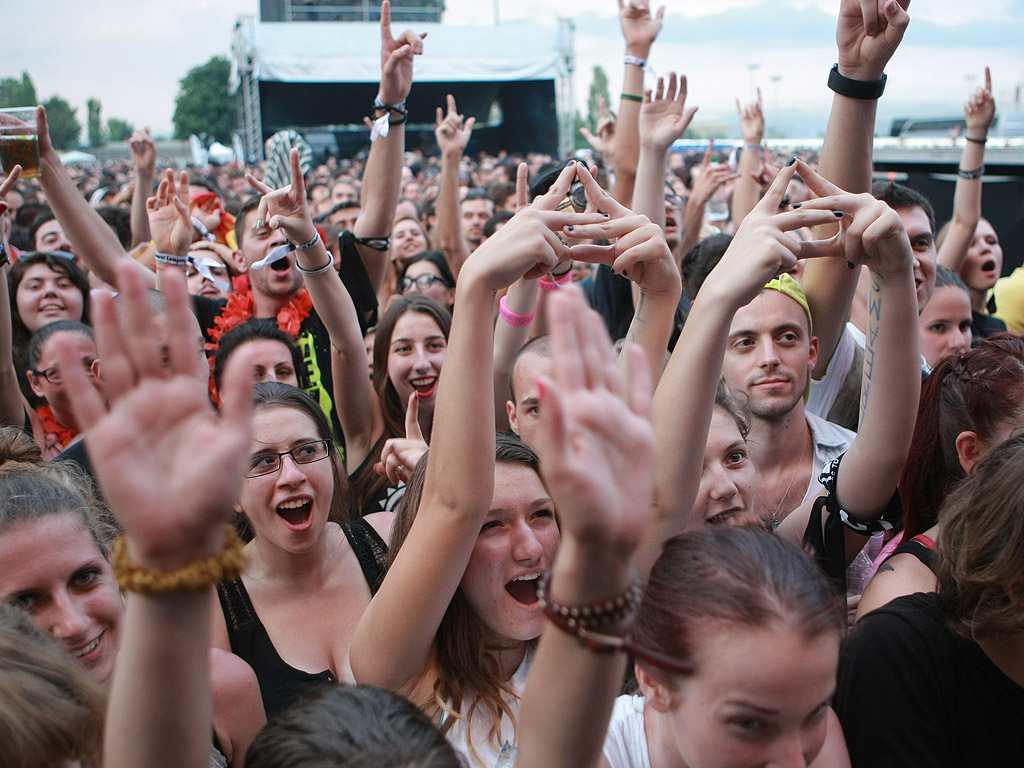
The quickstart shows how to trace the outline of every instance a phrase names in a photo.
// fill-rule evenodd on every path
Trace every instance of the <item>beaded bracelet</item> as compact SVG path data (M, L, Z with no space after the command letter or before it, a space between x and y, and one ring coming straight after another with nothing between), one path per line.
M630 627L635 620L643 597L640 575L635 573L633 582L625 592L614 598L587 606L573 607L561 605L552 601L548 575L542 576L538 581L537 593L539 602L545 614L559 630L574 636L581 646L594 653L607 654L622 651L647 664L677 674L692 674L695 668L692 663L674 658L654 650L641 647L626 633L622 635L610 635L593 631L592 626L606 627L629 622Z
M568 284L572 279L571 275L572 271L571 267L566 272L556 275L553 273L543 275L539 280L539 287L544 290L555 290L564 285Z
M160 264L169 265L180 267L187 267L189 257L187 255L181 256L156 252L155 257L156 262Z
M507 323L515 327L527 327L533 322L535 315L535 311L528 314L517 314L506 308L506 296L501 296L499 303L499 316Z
M141 568L130 559L124 537L118 538L114 545L112 556L112 564L118 583L122 590L147 595L161 595L186 591L197 592L206 590L224 579L231 580L237 579L243 570L246 558L242 542L232 526L225 526L224 547L220 553L207 559L193 562L176 571L168 572Z
M983 177L985 166L983 165L978 168L971 170L966 170L959 167L957 173L960 178L967 180L976 180Z

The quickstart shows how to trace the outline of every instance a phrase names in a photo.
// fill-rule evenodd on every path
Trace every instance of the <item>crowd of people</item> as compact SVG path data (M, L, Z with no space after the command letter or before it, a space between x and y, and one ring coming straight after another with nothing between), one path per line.
M908 0L841 0L829 124L819 156L776 157L766 145L763 104L736 105L743 143L735 152L673 150L694 115L684 75L644 79L663 16L641 0L618 2L626 56L618 111L606 108L583 158L465 156L474 130L451 97L437 108L436 154L405 151L406 98L415 98L413 63L430 45L415 31L392 35L388 0L381 11L381 78L367 152L317 165L296 145L248 168L164 168L146 131L132 137L132 163L74 170L61 165L38 107L39 176L9 167L0 186L0 260L9 280L0 322L0 764L15 766L579 766L583 768L742 768L748 766L986 766L1013 763L1024 751L1024 339L1008 332L991 298L1003 266L998 237L980 210L985 144L995 113L990 74L964 106L965 132L951 220L939 230L930 201L912 188L872 178L872 137L887 67L909 25Z

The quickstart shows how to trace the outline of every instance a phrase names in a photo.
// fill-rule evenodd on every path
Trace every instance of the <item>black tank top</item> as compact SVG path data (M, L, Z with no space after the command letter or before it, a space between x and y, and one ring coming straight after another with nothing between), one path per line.
M262 700L268 719L296 701L307 698L324 684L338 682L331 670L311 673L291 667L279 656L264 626L257 615L242 580L219 582L217 589L226 624L232 652L247 662L253 669L259 682ZM372 594L376 593L383 578L388 546L371 526L361 519L354 523L341 526L359 562Z

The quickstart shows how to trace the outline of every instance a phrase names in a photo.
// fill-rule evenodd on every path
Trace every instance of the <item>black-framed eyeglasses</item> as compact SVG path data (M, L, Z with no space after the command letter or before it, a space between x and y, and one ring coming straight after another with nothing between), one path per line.
M297 446L288 451L272 453L263 453L251 458L246 474L246 478L253 478L273 473L279 470L284 456L291 456L296 464L310 464L327 458L330 452L330 442L326 440L318 440Z
M413 278L405 277L401 280L400 286L403 294L410 289L415 284L420 291L425 291L435 282L441 282L444 287L450 287L445 279L439 276L428 273L424 273Z
M60 384L64 381L61 372L58 366L55 365L43 370L30 370L34 375L42 377L52 384ZM86 376L93 377L93 364L99 358L84 358L82 362Z

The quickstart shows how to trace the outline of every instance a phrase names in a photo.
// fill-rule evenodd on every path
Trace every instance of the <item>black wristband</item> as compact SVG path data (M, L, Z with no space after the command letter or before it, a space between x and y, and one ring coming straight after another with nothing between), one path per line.
M848 78L839 73L837 62L831 69L828 80L828 87L837 94L852 98L866 100L876 100L883 95L887 77L884 73L879 81L864 81Z

